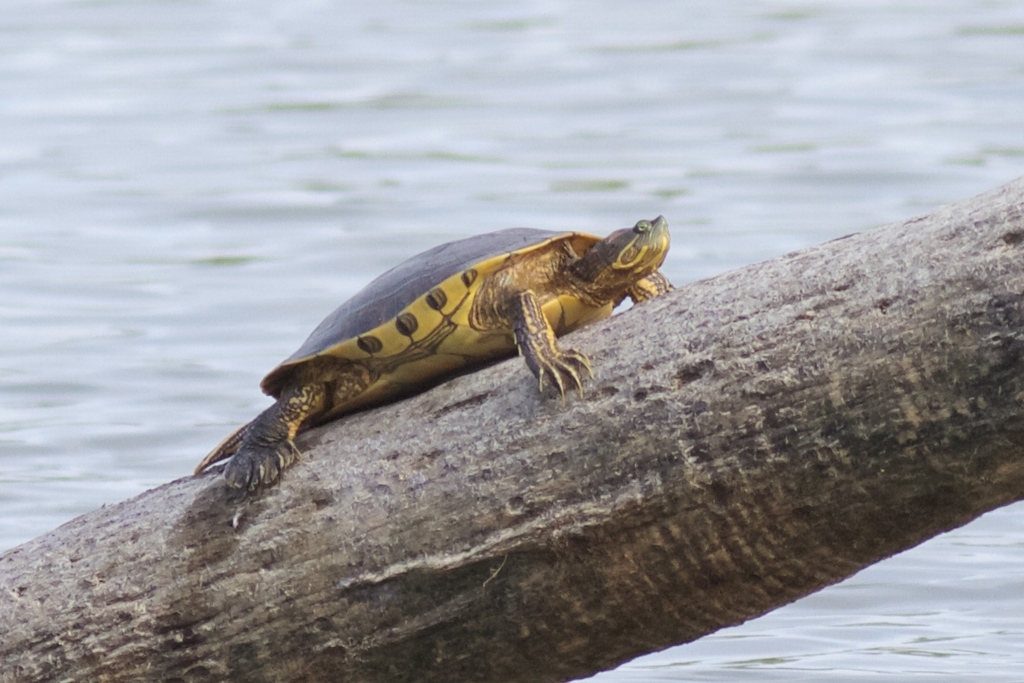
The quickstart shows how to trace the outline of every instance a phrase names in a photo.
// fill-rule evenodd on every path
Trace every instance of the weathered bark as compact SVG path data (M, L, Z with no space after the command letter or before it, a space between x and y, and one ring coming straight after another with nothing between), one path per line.
M335 422L304 440L307 455L276 488L239 507L227 503L217 477L186 478L75 520L0 557L0 675L5 680L173 681L565 681L745 620L851 575L861 568L1024 495L1024 180L925 217L836 241L688 286L570 337L571 343L591 355L597 374L584 400L543 398L518 359L460 378L405 402Z

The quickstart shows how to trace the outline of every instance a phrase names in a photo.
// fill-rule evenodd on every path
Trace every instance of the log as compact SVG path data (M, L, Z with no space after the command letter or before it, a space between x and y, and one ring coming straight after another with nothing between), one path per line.
M248 501L231 501L218 475L184 478L81 517L0 557L0 675L4 681L162 681L541 682L570 680L746 620L845 578L859 569L1024 496L1024 183L1024 178L984 195L899 224L850 236L681 288L566 338L591 356L596 372L584 399L542 396L520 359L455 379L409 400L339 420L305 436L303 461L287 472L281 484ZM202 454L183 454L183 468Z

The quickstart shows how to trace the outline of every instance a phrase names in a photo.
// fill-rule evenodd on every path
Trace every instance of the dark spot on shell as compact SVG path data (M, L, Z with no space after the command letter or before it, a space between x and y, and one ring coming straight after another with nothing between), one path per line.
M462 282L467 288L471 287L478 277L478 272L474 269L470 268L463 272L461 276Z
M645 389L639 389L633 393L633 400L639 402L645 400L648 396L648 391Z
M889 298L883 298L876 302L876 306L880 312L880 313L885 314L889 308L893 303L893 299Z
M418 327L418 322L415 316L410 313L403 313L396 318L395 326L399 333L406 336L412 336L416 331Z
M360 349L366 353L371 354L377 353L381 351L383 347L382 343L378 338L368 335L357 338L357 344Z
M439 288L435 288L427 295L426 300L429 307L436 311L441 311L447 303L447 297L444 291Z

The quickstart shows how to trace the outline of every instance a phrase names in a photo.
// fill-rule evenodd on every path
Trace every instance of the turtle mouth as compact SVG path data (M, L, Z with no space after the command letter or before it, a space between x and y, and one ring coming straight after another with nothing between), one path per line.
M660 266L669 248L670 241L667 221L661 215L651 221L641 220L631 229L622 230L623 236L631 238L619 252L611 267L617 270L635 270L645 268L656 268Z

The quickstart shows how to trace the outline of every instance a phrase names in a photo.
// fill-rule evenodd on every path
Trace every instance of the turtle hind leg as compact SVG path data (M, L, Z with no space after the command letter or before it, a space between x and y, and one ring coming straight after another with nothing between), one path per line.
M226 460L234 454L240 447L244 438L252 423L251 422L237 429L222 440L196 467L194 471L194 475L198 475L220 461Z
M330 402L326 385L317 383L296 387L282 394L278 401L254 419L247 427L236 452L225 468L224 475L227 484L232 488L252 491L277 480L283 470L295 461L299 452L293 441L304 425L324 411Z
M542 392L548 379L556 387L564 401L566 388L574 385L582 398L583 392L583 373L594 376L589 360L583 353L571 349L563 350L558 347L553 329L545 317L536 296L529 291L519 293L513 317L513 329L518 347L528 366L538 380Z

